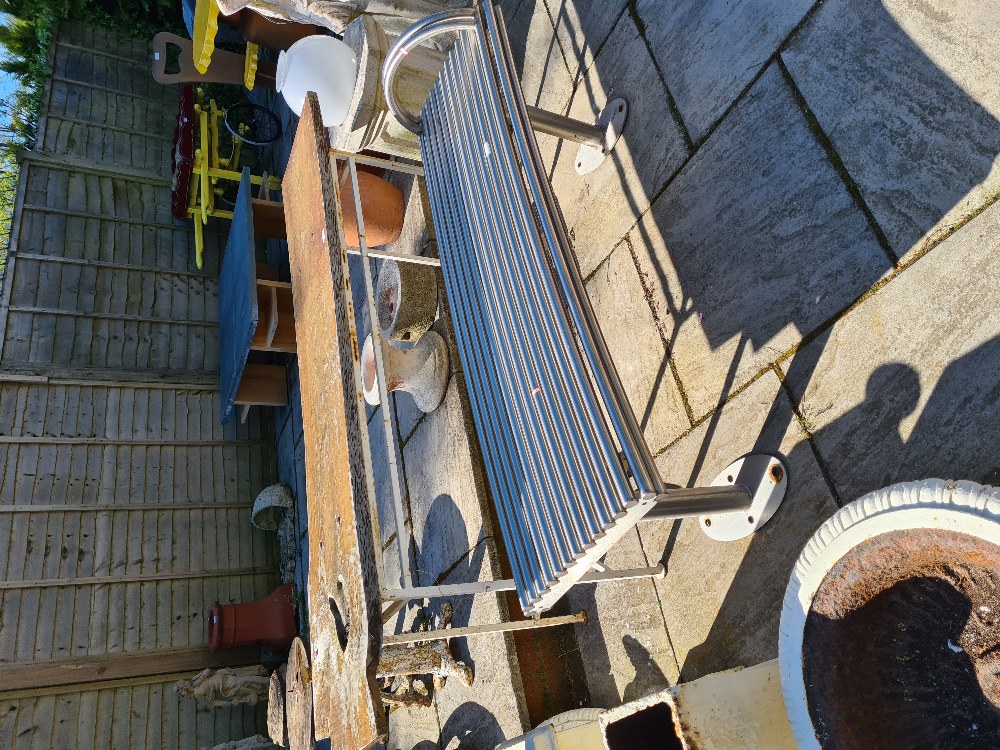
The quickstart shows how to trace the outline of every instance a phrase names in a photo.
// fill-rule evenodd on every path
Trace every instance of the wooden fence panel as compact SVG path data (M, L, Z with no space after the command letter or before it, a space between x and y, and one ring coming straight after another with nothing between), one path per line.
M275 540L250 524L249 507L259 490L276 480L273 421L268 411L252 410L246 424L218 424L218 268L228 226L208 227L204 270L194 267L192 228L170 216L170 150L178 91L151 81L149 45L77 24L64 25L55 42L37 149L23 161L11 253L0 299L0 567L0 748L195 748L243 737L264 730L260 708L210 709L178 698L157 666L161 653L187 653L187 666L207 658L207 611L214 601L247 600L266 595L277 584ZM134 667L125 679L97 667L125 654ZM49 673L60 684L39 685Z
M233 738L267 732L260 710L251 707L211 708L180 697L174 692L171 681L155 682L0 701L0 747L22 750L49 750L53 748L74 748L81 750L152 748L179 750L213 746Z

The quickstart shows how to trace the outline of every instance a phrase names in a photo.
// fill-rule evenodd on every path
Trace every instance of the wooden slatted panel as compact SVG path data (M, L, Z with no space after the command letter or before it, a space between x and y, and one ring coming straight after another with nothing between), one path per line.
M218 367L218 284L211 269L217 267L220 239L210 234L207 273L192 272L189 231L177 231L169 212L169 188L121 178L81 173L28 162L23 223L16 249L27 256L18 259L8 283L9 301L2 362L112 367L125 370L164 369L215 371ZM99 264L60 262L64 260L97 260Z
M205 647L207 608L215 601L249 600L265 595L277 584L275 541L250 525L248 505L260 489L276 480L272 415L254 409L246 425L218 425L218 389L203 384L217 369L218 265L228 226L208 227L205 270L194 268L191 228L169 216L169 153L177 91L152 82L148 44L73 24L59 30L40 128L38 159L24 161L14 250L0 299L0 425L0 644L0 662L15 665ZM52 688L0 704L0 748L201 748L264 730L260 709L211 709L178 699L168 683L149 677L88 686ZM154 387L140 380L168 382Z
M0 387L0 436L44 438L92 438L112 441L107 445L12 444L5 446L0 471L18 509L0 510L0 540L5 540L5 584L64 579L244 571L230 582L223 577L177 581L106 582L98 585L25 587L0 591L0 661L19 661L203 644L205 608L217 597L224 601L265 595L274 583L273 575L246 572L274 570L274 542L249 523L248 505L259 490L274 479L271 425L258 412L244 425L224 428L213 419L218 409L218 393L123 387L2 383ZM135 445L113 441L175 440L177 445ZM223 441L230 436L233 441L202 448L197 440ZM184 467L182 482L176 482L177 467Z
M48 750L52 748L75 748L79 750L157 748L184 750L215 745L232 739L267 732L262 712L252 707L211 708L177 696L169 682L150 683L22 698L0 703L0 747L21 750Z

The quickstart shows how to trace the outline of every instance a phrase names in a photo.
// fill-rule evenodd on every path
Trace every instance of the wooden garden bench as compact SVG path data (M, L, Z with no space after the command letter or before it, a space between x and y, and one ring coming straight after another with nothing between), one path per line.
M485 1L474 8L443 12L419 21L399 38L386 57L382 80L388 107L402 124L418 134L435 235L477 432L514 577L513 581L384 590L383 601L516 589L524 612L533 616L547 610L577 582L663 575L663 566L609 572L599 564L612 546L641 520L712 515L702 529L726 539L747 535L770 517L784 493L785 472L779 459L766 456L739 459L720 475L719 486L687 489L667 487L662 482L597 323L533 135L533 128L582 143L576 171L584 173L596 167L618 139L627 109L623 100L612 101L593 126L526 106L517 80L501 12ZM435 34L458 31L460 36L418 117L402 108L395 97L395 72L410 50Z

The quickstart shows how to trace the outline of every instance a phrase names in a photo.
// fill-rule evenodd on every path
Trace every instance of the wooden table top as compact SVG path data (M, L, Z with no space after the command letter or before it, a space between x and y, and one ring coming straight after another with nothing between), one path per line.
M303 110L283 184L284 203L295 313L305 451L309 548L308 601L316 739L332 738L332 747L364 749L386 736L387 724L375 676L381 638L381 616L373 528L368 501L373 489L365 469L363 447L367 446L367 427L360 404L360 356L347 264L327 138L315 96L310 94Z

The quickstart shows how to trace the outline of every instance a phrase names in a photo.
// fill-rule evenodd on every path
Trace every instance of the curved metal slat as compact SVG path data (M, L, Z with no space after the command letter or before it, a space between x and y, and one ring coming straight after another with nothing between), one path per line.
M474 31L463 31L421 112L421 151L445 283L490 484L524 610L534 612L549 605L562 586L577 578L600 542L639 497L621 460L622 453L643 493L662 485L606 350L579 276L550 187L539 185L540 162L519 90L511 78L506 40L491 7L480 6Z

